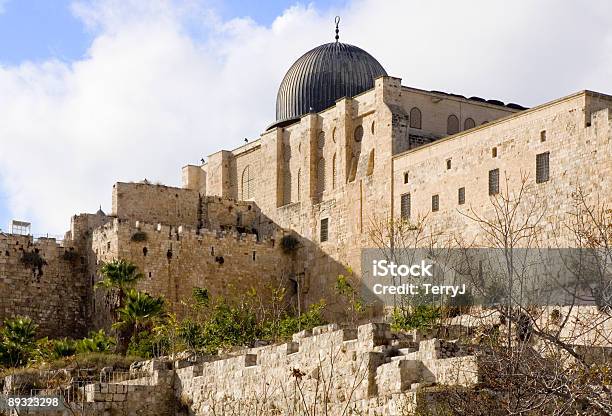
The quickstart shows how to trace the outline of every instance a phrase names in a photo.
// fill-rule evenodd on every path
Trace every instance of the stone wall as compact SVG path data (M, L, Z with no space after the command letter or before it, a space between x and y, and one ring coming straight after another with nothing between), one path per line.
M78 247L70 245L70 241L66 241L66 246L59 245L55 239L34 239L30 236L8 235L0 233L0 321L20 315L30 317L39 327L37 335L41 337L45 336L60 337L66 336L75 337L84 335L88 327L88 312L87 308L91 284L86 275L86 259Z
M422 91L401 86L401 79L382 77L375 81L375 88L353 97L338 100L336 105L317 114L308 114L292 125L267 131L257 140L232 151L222 151L211 155L205 167L207 178L206 195L246 199L243 176L247 165L252 176L253 198L265 218L280 227L294 230L304 241L297 262L298 273L304 276L304 285L310 288L305 298L307 303L330 297L335 278L349 267L359 276L361 267L359 249L373 245L367 232L373 219L387 216L392 212L393 178L393 155L410 146L410 135L426 136L425 142L446 136L446 120L449 115L457 114L462 127L468 117L479 123L494 120L515 113L515 109L441 93ZM410 109L418 106L422 115L421 129L410 129ZM327 241L321 241L321 224L324 219L328 225ZM190 177L185 177L184 187L193 188L198 186Z
M133 262L144 275L137 287L153 295L163 295L176 312L181 312L180 301L190 299L194 286L208 289L213 296L220 295L236 298L242 295L249 289L254 288L264 296L272 286L286 281L291 275L291 260L273 239L258 239L255 234L239 234L235 232L214 231L183 226L176 227L117 219L95 230L93 238L93 249L96 254L98 266L114 259L124 259ZM108 315L100 312L107 307L103 293L96 293L94 321L96 326L109 324ZM140 234L140 239L133 238L135 234Z
M401 196L410 193L411 210L409 217L413 220L427 216L427 222L432 228L449 234L458 233L469 242L481 232L480 225L463 214L492 218L493 208L489 194L489 170L499 169L500 191L505 192L507 183L509 191L516 195L524 177L528 188L524 194L522 208L523 214L535 206L545 214L539 224L546 230L539 237L541 243L556 246L575 246L575 242L562 238L564 229L561 225L573 208L572 194L580 187L591 197L590 202L612 203L612 158L609 149L612 138L612 96L605 101L599 94L595 97L590 92L581 92L557 101L531 109L510 118L493 122L394 157L393 192L393 215L397 217L401 212ZM536 184L536 154L549 152L550 176L548 181ZM432 213L432 195L439 196L439 211ZM465 188L465 204L458 204L458 188ZM604 101L608 107L589 114L586 123L584 118L590 111L601 107Z
M70 409L49 414L53 416L68 415L108 414L118 416L136 415L149 416L158 415L193 416L216 415L265 416L295 414L356 414L372 416L406 416L428 397L427 386L451 386L474 387L480 380L478 361L474 355L443 354L442 341L435 339L418 343L406 334L391 332L387 324L369 324L354 328L340 329L335 323L294 334L292 341L283 344L247 349L228 357L184 355L185 359L171 360L166 357L133 364L130 373L102 372L100 381L88 381L75 388L74 378L58 390L44 390L45 394L63 394ZM42 384L35 374L7 376L3 381L5 394L17 394L21 385ZM416 353L428 358L414 358Z
M478 364L473 356L433 357L425 361L408 357L409 351L422 351L425 356L433 346L432 342L415 343L408 337L390 332L387 324L370 324L350 329L340 329L335 325L318 327L311 331L294 335L294 341L285 344L246 350L244 354L225 360L193 364L177 368L174 390L181 403L186 403L193 415L217 414L223 405L229 412L241 408L244 415L272 414L272 408L281 414L292 414L294 399L321 414L340 414L344 411L367 415L395 415L406 414L415 406L417 388L432 384L473 386L479 382Z
M122 219L138 220L153 223L161 223L167 225L188 225L194 227L198 226L199 214L199 192L195 189L184 189L144 183L126 183L118 182L113 186L112 203L112 216Z

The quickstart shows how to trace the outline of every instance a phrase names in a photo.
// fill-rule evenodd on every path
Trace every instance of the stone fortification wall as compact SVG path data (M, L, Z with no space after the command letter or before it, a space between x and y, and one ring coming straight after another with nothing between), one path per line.
M146 183L126 183L118 182L113 186L112 203L112 216L122 219L138 220L146 222L178 226L179 225L198 226L200 205L198 190L177 188L160 185L154 185Z
M57 337L68 336L75 337L84 335L88 326L87 317L88 296L91 288L91 283L86 277L86 260L82 252L76 247L70 245L70 241L66 241L66 247L57 243L55 239L42 239L35 240L30 236L0 234L0 321L20 315L30 317L39 327L37 335Z
M258 239L255 234L240 234L233 232L213 231L182 226L177 227L118 219L94 231L92 248L96 254L98 266L114 259L125 259L133 262L144 275L137 288L153 295L163 295L177 312L181 312L179 301L190 299L194 286L208 289L213 296L218 295L237 297L254 287L263 296L272 286L291 277L291 258L285 254L274 239ZM103 293L95 293L96 311L106 307ZM97 324L109 324L100 320L108 315L98 313L93 315Z
M489 191L489 172L498 169L500 192L506 193L506 185L512 194L516 196L524 178L526 187L519 215L525 215L534 209L534 219L543 212L539 225L544 229L538 237L540 243L550 247L575 247L577 243L568 238L567 228L562 225L574 208L573 195L580 187L588 197L588 203L609 204L612 200L612 156L609 150L612 139L612 97L594 96L588 92L582 92L529 110L507 119L493 122L394 157L393 186L393 215L398 218L401 214L402 195L409 195L410 220L427 216L427 223L440 232L459 235L466 241L471 241L482 232L480 225L467 217L477 215L486 218L494 218L494 210ZM548 154L548 180L536 182L536 159L538 154ZM432 212L432 198L437 194L439 210ZM459 189L463 189L464 201L459 201Z

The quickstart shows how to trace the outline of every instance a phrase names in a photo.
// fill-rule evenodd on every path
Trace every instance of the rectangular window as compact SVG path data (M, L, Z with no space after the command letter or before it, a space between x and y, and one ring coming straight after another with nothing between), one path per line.
M408 172L405 172L404 175L404 184L407 184L408 183L408 179L409 175Z
M324 242L328 241L328 231L329 222L328 218L326 218L321 220L320 225L320 242Z
M495 195L499 193L499 169L489 170L489 195Z
M458 204L461 205L465 204L465 189L466 188L462 187L458 189Z
M549 151L544 153L538 154L536 156L536 183L541 183L549 181Z
M432 198L432 212L436 212L439 211L439 195L433 195Z
M446 162L446 169L449 170L451 169L452 163L451 159L447 159Z
M542 130L540 133L540 140L541 142L545 142L546 140L546 130Z
M411 204L411 197L410 193L406 193L401 195L401 217L402 219L406 219L410 218Z

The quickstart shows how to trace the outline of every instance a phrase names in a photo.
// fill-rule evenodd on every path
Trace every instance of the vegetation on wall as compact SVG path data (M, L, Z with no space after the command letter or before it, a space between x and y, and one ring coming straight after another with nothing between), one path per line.
M134 242L143 242L147 241L148 238L146 233L142 231L136 231L131 237L131 241Z
M292 234L289 234L282 237L280 242L281 244L282 249L285 254L289 254L293 253L298 249L299 245L299 241L297 237Z

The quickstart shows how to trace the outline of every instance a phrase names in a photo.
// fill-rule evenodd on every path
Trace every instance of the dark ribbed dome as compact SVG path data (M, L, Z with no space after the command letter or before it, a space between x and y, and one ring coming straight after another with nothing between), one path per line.
M337 42L320 45L306 53L293 64L286 74L279 88L276 105L276 121L273 126L281 125L288 121L296 119L309 112L318 112L334 105L336 100L345 97L351 97L374 87L374 79L380 76L387 76L386 72L377 60L365 51L355 46Z

